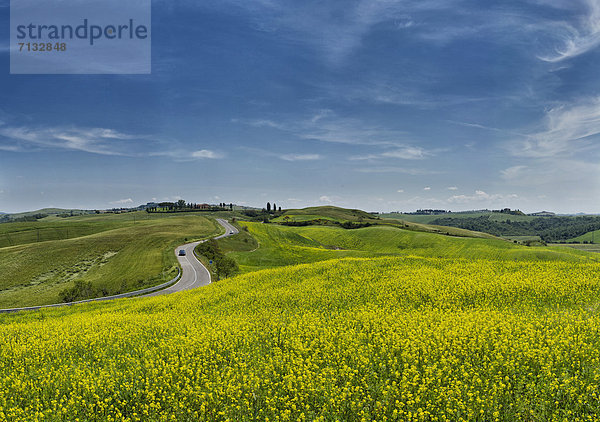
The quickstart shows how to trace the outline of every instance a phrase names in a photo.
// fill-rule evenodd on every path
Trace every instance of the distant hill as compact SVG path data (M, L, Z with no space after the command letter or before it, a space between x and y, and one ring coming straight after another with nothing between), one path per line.
M309 217L321 218L324 217L334 220L341 221L354 221L377 220L377 217L364 211L356 209L348 209L332 206L320 206L316 207L309 207L301 209L287 209L279 219L286 216L290 218L298 216L303 216L305 221ZM299 217L296 221L300 221Z
M496 238L496 236L486 233L454 227L448 227L421 223L408 220L400 220L398 217L394 218L389 218L391 214L378 215L355 209L348 209L332 206L320 206L300 209L291 209L287 210L281 215L271 221L275 223L290 225L297 225L328 224L329 221L338 223L348 221L355 224L374 225L390 225L399 227L407 230L440 234L452 236L464 237L487 238Z
M452 227L487 233L497 236L509 238L531 236L536 236L545 242L584 241L579 237L593 231L600 230L600 216L591 215L569 216L552 215L551 213L539 213L527 215L515 215L492 212L484 212L480 213L449 213L442 215L410 215L394 213L380 215L384 217L430 225Z
M37 210L17 213L0 213L0 222L24 221L23 220L31 221L47 217L47 216L68 215L82 215L91 213L92 211L76 209L47 208L46 208Z

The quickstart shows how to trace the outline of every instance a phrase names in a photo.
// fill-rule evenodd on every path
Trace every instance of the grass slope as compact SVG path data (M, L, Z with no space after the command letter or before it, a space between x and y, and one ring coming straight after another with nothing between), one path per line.
M593 243L600 243L600 230L596 230L596 231L589 232L577 237L567 240L567 242L577 242L584 243L582 242Z
M467 230L459 228L426 224L395 218L380 218L392 215L398 216L398 214L375 215L359 210L351 209L347 209L331 206L321 206L319 207L310 207L302 209L296 209L286 210L284 214L273 219L272 222L276 223L295 222L303 222L312 221L316 223L343 222L353 222L368 223L376 225L389 225L401 227L409 230L442 234L453 236L485 238L496 238L495 236L485 233Z
M107 220L101 222L83 221L64 221L66 219L59 219L63 221L47 222L48 221L28 222L20 223L16 222L0 224L0 248L24 244L55 240L61 240L79 237L127 226L132 224L132 222L123 222Z
M386 213L378 215L382 218L394 219L424 224L428 224L435 220L448 217L455 218L461 218L468 219L486 216L493 221L504 221L508 220L513 221L530 221L536 218L544 218L524 215L516 215L500 213L486 212L469 212L463 213L457 212L455 213L450 213L435 215L418 215L398 213Z
M160 297L99 303L18 315L0 315L0 419L9 421L106 420L151 421L234 420L383 420L496 421L597 420L600 414L600 365L598 298L600 294L600 267L598 263L479 261L458 259L385 257L372 259L347 259L255 272L189 292Z
M318 218L322 218L340 221L364 221L375 220L378 218L362 210L341 208L333 206L321 206L317 207L309 207L301 209L290 209L285 211L282 217L278 217L279 221L284 216L288 216L296 221L304 221Z
M129 291L154 285L172 278L176 273L176 259L171 249L188 239L204 238L220 231L219 227L212 221L198 215L177 215L139 221L135 224L128 222L128 226L71 239L57 240L0 248L0 308L44 304L60 302L58 294L62 290L73 285L76 280L83 280L108 294ZM115 217L104 220L100 217L94 217L100 220L99 226L105 229L113 223L118 224L119 218ZM81 230L86 226L74 221L70 230Z
M599 257L571 249L561 248L529 248L498 239L483 239L446 236L433 233L419 232L388 226L378 226L349 230L336 227L321 226L291 227L258 223L242 223L260 246L256 249L236 251L230 247L231 255L238 263L242 272L246 272L281 266L349 257L369 257L387 255L405 256L410 255L437 257L476 259L480 258L502 260L546 260L591 261Z

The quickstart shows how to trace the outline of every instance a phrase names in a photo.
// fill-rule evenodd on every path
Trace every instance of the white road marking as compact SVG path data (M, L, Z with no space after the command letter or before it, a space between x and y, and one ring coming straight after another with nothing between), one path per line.
M195 269L193 264L189 261L187 253L186 254L186 259L188 263L192 268L192 269L194 272L194 279L192 283L192 285L196 282L197 278L197 273Z

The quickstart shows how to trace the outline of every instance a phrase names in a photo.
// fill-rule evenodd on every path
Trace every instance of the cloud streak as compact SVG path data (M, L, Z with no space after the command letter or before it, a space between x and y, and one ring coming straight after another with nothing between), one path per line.
M132 204L133 202L134 201L130 198L125 198L127 199L122 199L110 202L110 204L115 205L121 205Z
M405 174L415 176L420 176L429 175L440 174L440 172L432 170L421 168L411 168L392 166L376 166L372 167L368 167L358 168L354 170L361 173L376 174L397 173L401 174Z
M570 59L584 54L600 45L600 3L596 0L586 0L584 3L586 9L577 26L562 22L555 29L561 36L562 46L557 48L553 55L541 56L537 56L544 61L554 63Z
M74 127L66 128L59 127L51 128L40 128L14 127L0 126L0 140L4 140L2 147L7 148L15 148L15 150L24 151L34 148L43 149L57 149L72 150L104 155L129 155L123 143L127 141L132 141L139 138L134 136L103 128L78 128Z
M233 119L233 123L240 123L259 128L265 128L280 131L300 140L307 140L335 144L344 144L360 147L369 146L373 152L366 154L350 156L349 161L371 161L400 159L405 160L422 160L435 155L435 151L410 144L404 140L408 137L406 132L368 124L356 118L340 117L330 110L320 110L311 116L302 118L285 120L261 119ZM264 155L275 155L282 160L291 161L298 161L317 160L323 158L318 154L276 154L260 150Z
M125 133L109 128L58 127L30 128L22 126L8 126L0 123L0 150L14 152L27 152L43 150L67 150L99 155L133 157L147 157L160 156L169 157L177 161L188 161L200 159L219 159L225 156L221 153L206 149L179 149L171 147L174 142L165 142L153 137ZM168 144L168 148L164 147Z
M203 160L207 159L212 160L225 158L225 154L220 152L215 151L206 149L197 150L175 149L171 149L165 151L151 152L147 155L151 156L166 157L173 159L173 160L179 162L186 162L190 161Z
M285 161L291 161L289 162L300 161L311 161L318 160L322 159L322 156L318 154L282 154L284 155L279 155L279 158Z
M591 138L600 134L600 97L569 106L561 106L548 110L542 124L543 128L539 131L526 136L524 140L512 141L510 148L513 154L520 157L541 158L569 156L596 147Z
M511 200L518 198L518 195L514 194L502 195L504 194L489 194L484 191L480 190L476 190L473 195L454 195L447 199L447 202L451 204L485 203L489 203L489 204Z

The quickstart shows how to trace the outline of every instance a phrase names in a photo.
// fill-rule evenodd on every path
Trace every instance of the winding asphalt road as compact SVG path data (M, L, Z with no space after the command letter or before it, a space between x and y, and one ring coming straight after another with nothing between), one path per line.
M165 289L154 292L143 296L144 297L154 296L173 293L196 288L210 284L211 280L210 274L208 270L195 256L194 251L197 245L206 241L206 240L189 243L180 246L175 249L176 254L182 270L181 277L177 283ZM225 233L214 238L218 239L230 236L239 233L238 229L236 228L227 221L223 219L217 219L218 223L225 228ZM185 250L186 254L183 256L178 255L180 250Z
M109 300L135 296L136 297L147 297L173 293L211 284L210 272L197 259L194 254L195 247L206 240L181 245L175 249L175 253L181 266L181 276L175 284L163 289L146 294L143 293L162 287L157 286L139 291L130 292L111 296L84 300L75 302L17 308L0 309L0 313L7 313L23 311L38 310L44 308L60 307L89 302ZM239 232L235 227L223 219L217 219L218 223L225 228L225 233L214 238L218 239L233 235ZM186 252L186 256L179 256L179 252L183 248ZM166 282L166 286L171 282Z

